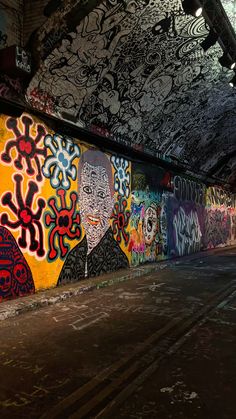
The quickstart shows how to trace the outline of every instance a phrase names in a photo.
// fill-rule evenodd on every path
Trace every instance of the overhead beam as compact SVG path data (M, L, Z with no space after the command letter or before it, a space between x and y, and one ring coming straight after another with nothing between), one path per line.
M232 58L236 58L236 34L234 29L230 21L220 0L198 0L201 5L202 5L203 9L203 16L210 27L216 32L219 37L218 41L222 49L229 54Z

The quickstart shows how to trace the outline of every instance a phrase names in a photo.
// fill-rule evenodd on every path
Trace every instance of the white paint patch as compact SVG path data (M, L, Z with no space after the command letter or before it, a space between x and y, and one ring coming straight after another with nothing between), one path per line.
M136 289L139 290L148 289L148 290L153 292L154 291L155 291L162 286L166 284L164 283L162 283L156 284L155 283L151 285L144 285L144 284L140 287Z
M142 299L143 297L144 296L148 294L146 293L136 293L124 292L118 296L120 297L118 298L127 300L138 299Z
M160 390L161 393L167 393L165 392L172 393L174 390L175 386L171 387L165 387L161 389Z
M192 393L185 392L184 394L185 400L192 400L196 398L198 398L198 394L195 392L190 392Z
M169 392L167 393L172 393L175 389L177 387L182 386L185 384L181 381L177 381L172 387L165 387L161 389L160 388L160 392L164 393Z
M192 403L192 401L200 397L198 395L196 392L192 391L184 390L186 389L186 385L183 381L178 381L173 385L174 386L161 388L160 391L162 393L166 393L170 394L171 398L171 402L169 403L173 404L188 401L186 402Z
M98 322L101 321L101 320L109 317L109 314L108 314L104 312L100 312L102 313L97 313L89 317L85 318L81 318L70 324L74 330L82 330L89 327Z

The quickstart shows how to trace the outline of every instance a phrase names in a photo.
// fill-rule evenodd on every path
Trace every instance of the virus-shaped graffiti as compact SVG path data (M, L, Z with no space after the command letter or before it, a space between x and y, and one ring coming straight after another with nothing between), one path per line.
M36 183L32 181L28 181L28 189L25 200L22 195L22 185L21 185L23 178L21 174L14 174L15 188L15 198L16 202L13 201L11 191L4 194L2 198L2 204L9 207L10 210L14 213L17 218L17 221L11 221L6 213L2 214L1 219L1 223L13 229L21 228L21 234L18 239L18 243L21 248L27 248L28 241L26 236L27 230L29 233L30 241L29 250L36 253L39 257L44 256L45 252L43 244L43 229L40 220L43 208L46 206L45 201L41 198L38 199L37 204L38 210L34 214L32 208L35 194L38 192L38 187ZM38 230L38 239L36 239L36 230Z
M126 232L126 229L129 223L129 221L131 214L126 208L127 208L127 200L119 195L118 198L118 202L115 203L113 212L111 216L113 233L116 237L116 240L120 243L123 236L126 245L127 244L129 240L129 233Z
M40 166L40 161L39 156L46 157L46 148L37 148L37 145L46 134L45 129L42 125L37 124L37 134L34 139L30 134L30 127L33 123L32 119L26 116L22 116L22 122L24 125L24 130L22 133L19 128L17 119L12 117L8 118L6 125L9 130L12 130L15 136L15 139L10 139L6 144L5 149L1 156L1 160L6 163L11 163L12 161L11 150L15 147L18 154L16 159L14 160L14 164L17 169L22 170L24 167L21 160L25 159L26 164L27 168L26 171L28 175L32 176L35 174L35 170L32 166L32 161L36 163L37 171L36 180L41 182L42 176Z
M70 185L69 176L74 180L76 179L77 171L76 167L72 164L74 159L80 156L80 148L76 145L75 145L70 141L56 134L52 136L50 135L45 136L44 142L45 146L49 148L53 155L48 157L45 162L42 168L43 173L46 178L50 178L50 183L53 188L57 188L61 186L65 189L69 189Z
M80 216L78 212L76 212L76 203L78 199L77 195L74 191L70 195L71 206L68 208L66 204L65 194L65 190L61 189L56 192L60 199L60 202L56 204L56 199L54 198L49 199L48 204L51 208L54 214L47 212L45 215L45 223L47 227L51 226L51 230L49 236L49 252L48 256L49 260L55 260L60 253L61 258L64 258L70 248L69 245L64 243L65 236L69 239L76 239L80 238L81 234L80 220ZM58 239L59 248L55 246L56 236Z
M115 192L116 190L121 196L125 196L127 198L129 197L130 191L130 174L126 172L129 167L129 162L123 158L122 157L112 156L111 161L115 169L114 178L115 182L114 183Z

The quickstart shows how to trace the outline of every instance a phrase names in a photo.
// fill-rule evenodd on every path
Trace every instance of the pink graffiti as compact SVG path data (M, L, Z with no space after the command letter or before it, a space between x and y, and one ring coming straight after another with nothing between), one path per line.
M55 112L55 99L45 91L35 88L30 92L30 102L32 106L44 112L49 113L51 114Z

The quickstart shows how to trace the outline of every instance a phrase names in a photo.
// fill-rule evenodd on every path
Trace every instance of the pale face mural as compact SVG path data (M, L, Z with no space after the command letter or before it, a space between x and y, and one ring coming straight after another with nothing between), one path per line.
M112 176L112 172L110 163L103 153L92 151L87 151L83 156L80 163L82 170L80 168L79 177L79 198L81 218L86 234L88 245L88 254L97 245L109 228L109 222L114 204L114 196Z
M234 196L217 187L206 188L204 184L170 172L153 164L131 162L125 157L102 152L76 139L60 135L54 132L41 121L25 113L19 119L0 114L0 170L1 174L0 191L0 301L33 293L38 290L72 282L135 265L186 255L204 249L236 243L236 201Z
M87 150L82 156L79 165L78 175L79 185L79 202L82 224L84 228L85 234L84 238L68 255L59 277L59 283L66 283L74 281L87 276L94 276L121 268L127 268L129 265L129 260L113 236L113 231L116 232L116 228L112 231L110 224L110 219L113 218L113 226L116 216L112 213L114 205L114 183L111 164L105 154L95 150ZM123 219L117 223L119 227L125 227L123 221L124 213L117 216Z

